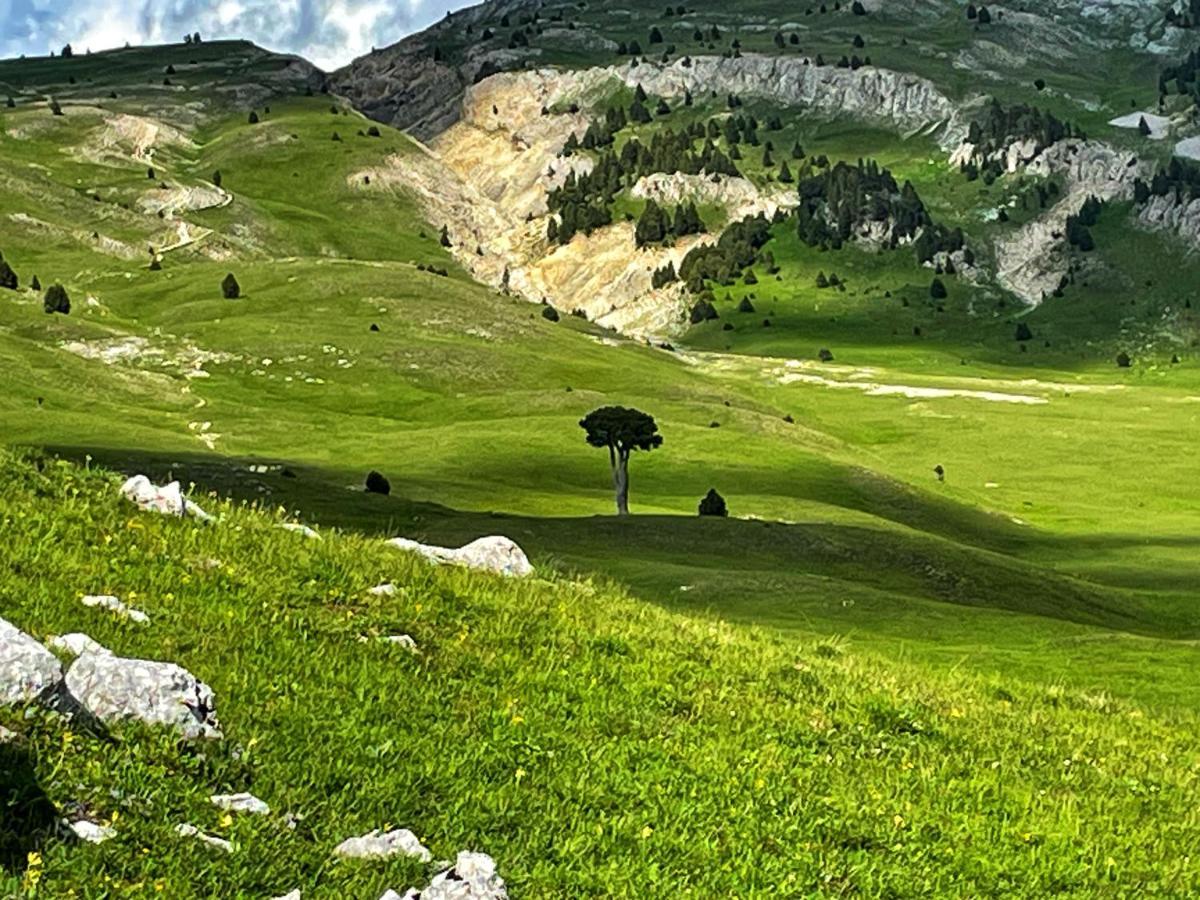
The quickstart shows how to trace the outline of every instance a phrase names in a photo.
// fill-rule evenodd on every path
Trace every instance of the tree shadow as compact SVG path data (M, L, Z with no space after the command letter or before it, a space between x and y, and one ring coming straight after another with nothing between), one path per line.
M28 749L16 743L0 743L0 871L13 875L20 875L26 867L29 853L40 851L46 841L54 835L58 826L57 810L44 791L38 780L32 756Z

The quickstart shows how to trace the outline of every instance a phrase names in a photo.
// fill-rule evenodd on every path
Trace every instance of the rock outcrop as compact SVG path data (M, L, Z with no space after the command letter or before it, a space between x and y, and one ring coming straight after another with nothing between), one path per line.
M63 680L62 668L57 658L36 640L4 619L0 619L0 706L11 706L36 702L51 697L58 689Z
M1028 304L1036 305L1056 290L1070 268L1064 236L1067 218L1077 213L1090 196L1102 201L1127 200L1132 197L1134 181L1149 174L1149 165L1128 152L1122 152L1102 142L1073 140L1061 141L1045 150L1025 167L1030 174L1061 177L1066 186L1062 199L1044 214L997 242L995 251L998 282Z
M482 853L460 852L453 867L434 876L429 885L420 891L411 889L402 896L401 900L507 900L508 895L504 881L497 873L495 862L490 856Z

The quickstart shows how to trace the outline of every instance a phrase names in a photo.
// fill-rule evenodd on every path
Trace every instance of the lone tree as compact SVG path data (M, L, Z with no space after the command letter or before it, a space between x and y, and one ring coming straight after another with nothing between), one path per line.
M603 407L592 412L579 423L585 431L588 445L609 450L618 515L624 516L629 514L628 501L628 463L631 453L636 450L650 451L662 445L663 439L652 416L635 409L620 407Z
M367 475L365 481L365 492L383 495L390 495L391 488L389 480L376 470L372 470Z
M46 314L57 313L65 315L69 314L71 306L67 292L61 284L54 284L45 292L43 303Z
M240 296L240 286L236 278L232 273L228 273L222 281L221 286L223 296L227 299L238 299Z

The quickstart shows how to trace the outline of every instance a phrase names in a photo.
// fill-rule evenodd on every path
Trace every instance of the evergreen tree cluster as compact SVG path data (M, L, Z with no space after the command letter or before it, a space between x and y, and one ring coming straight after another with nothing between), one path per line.
M762 214L733 223L715 243L696 247L687 254L679 268L679 276L693 293L703 293L707 280L730 286L742 275L743 271L761 259L760 252L770 239L772 223Z
M651 198L647 203L637 223L635 234L636 243L638 248L664 243L673 238L702 233L706 230L694 203L690 202L681 204L675 208L674 215Z
M1135 203L1144 205L1152 196L1161 197L1173 195L1176 202L1182 203L1200 199L1200 164L1174 156L1167 165L1158 169L1149 184L1140 179L1134 182Z
M1170 82L1175 82L1175 89L1178 94L1191 97L1196 106L1200 108L1200 50L1193 50L1184 60L1177 65L1169 67L1163 70L1159 77L1159 91L1160 99L1165 99L1169 92ZM1200 11L1193 21L1200 22ZM1196 5L1200 5L1200 0L1195 0Z
M873 160L859 160L856 166L841 161L832 167L804 177L799 184L800 203L794 214L799 237L807 245L838 250L861 226L873 222L890 222L889 245L895 247L901 240L914 237L924 229L928 231L934 223L910 182L901 187L890 172Z
M985 107L979 118L970 123L967 141L975 146L977 153L986 158L1019 141L1034 140L1037 154L1059 141L1068 138L1084 139L1086 135L1075 127L1038 108L1023 104L1006 107L994 98ZM963 164L963 171L971 179L980 176L989 184L1002 174L1003 169L1000 161L992 160L984 164L982 171L972 162Z
M1095 244L1090 228L1098 222L1103 206L1102 202L1094 196L1089 196L1077 214L1067 217L1065 230L1068 244L1084 252L1089 252L1095 248Z
M652 287L656 290L678 281L678 276L673 262L668 262L666 265L652 273Z
M1173 2L1169 3L1165 15L1167 23L1176 27L1186 29L1200 25L1200 0L1191 0L1183 10L1176 10L1177 3Z

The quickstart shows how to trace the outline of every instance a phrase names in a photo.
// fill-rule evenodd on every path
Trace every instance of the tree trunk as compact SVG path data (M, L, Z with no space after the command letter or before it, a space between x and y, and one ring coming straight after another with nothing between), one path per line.
M628 500L628 491L629 487L628 478L628 453L622 452L613 456L613 479L618 515L623 516L629 515Z

